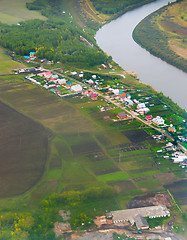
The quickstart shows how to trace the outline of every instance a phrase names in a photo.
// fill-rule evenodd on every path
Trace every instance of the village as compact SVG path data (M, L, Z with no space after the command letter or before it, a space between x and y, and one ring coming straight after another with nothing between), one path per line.
M186 171L187 161L187 151L185 145L187 143L186 130L186 120L181 118L176 120L177 116L171 120L170 116L166 117L156 114L158 108L165 110L169 109L166 104L158 105L157 100L155 96L147 95L147 91L144 95L143 90L129 88L125 85L125 81L121 81L121 77L111 77L101 74L95 74L81 71L79 73L75 71L64 70L64 68L60 68L50 71L43 68L43 65L39 67L33 67L25 69L16 69L15 74L26 74L24 78L35 84L40 85L40 86L62 98L73 97L86 98L88 102L100 99L104 100L108 105L108 107L97 105L101 112L112 109L119 109L114 118L110 119L110 116L107 115L103 117L103 121L111 120L115 122L118 121L128 121L135 118L137 119L149 127L161 133L157 134L151 133L151 136L157 141L162 141L168 138L169 140L163 148L157 150L157 154L177 164ZM30 52L30 56L25 56L26 59L35 60L35 52ZM104 70L108 70L106 65L102 63L101 68ZM108 68L111 69L114 67L110 64ZM174 145L173 143L175 138L176 144ZM40 61L43 63L46 59Z

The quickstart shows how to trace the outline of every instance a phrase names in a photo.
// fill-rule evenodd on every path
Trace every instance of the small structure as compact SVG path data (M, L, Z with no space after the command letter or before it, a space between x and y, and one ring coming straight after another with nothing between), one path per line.
M37 52L30 52L30 58L34 58L35 57L35 53Z
M125 104L128 106L133 106L133 104L134 104L132 100L128 99L125 99Z
M62 85L66 84L66 79L58 79L58 84Z
M121 91L119 91L119 96L121 97L125 97L126 99L127 94L125 92Z
M152 122L157 125L163 125L165 121L162 117L158 116L156 118L152 119Z
M138 216L135 216L134 221L135 219L136 226L138 230L147 229L149 228L149 225L146 219L140 215L136 215Z
M170 127L172 126L168 127L168 132L170 132L175 133L176 131L175 127Z
M71 90L77 93L82 92L82 86L80 84L76 84L76 85L71 86Z
M78 78L83 78L84 74L83 75L82 73L78 75Z
M110 116L104 116L103 119L105 120L109 120L110 118Z
M73 87L73 85L71 81L68 81L66 82L66 86L69 90L72 85Z
M96 93L92 93L91 96L92 101L93 100L97 100L97 96L98 97Z
M100 65L104 68L102 69L107 69L107 66L105 64L102 64Z
M53 81L53 80L57 80L58 79L58 75L56 73L55 75L51 75L50 79Z
M144 118L148 121L151 120L152 120L152 115L149 115Z
M51 72L41 72L43 73L39 73L38 76L43 77L48 80L51 78L52 74Z
M119 112L117 115L118 118L121 119L127 118L128 115L123 111L124 112Z
M138 109L142 109L147 107L146 106L145 103L138 103L137 106Z
M90 84L94 84L94 81L91 79L87 81L89 85Z
M97 76L96 75L92 75L92 78L95 79L96 79Z

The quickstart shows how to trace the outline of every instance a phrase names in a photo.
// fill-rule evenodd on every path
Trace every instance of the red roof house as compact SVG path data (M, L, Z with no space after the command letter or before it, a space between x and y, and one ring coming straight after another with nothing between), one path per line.
M97 100L97 96L98 97L96 93L92 93L91 96L92 101L93 100Z
M149 115L144 118L147 120L151 120L152 119L152 115Z

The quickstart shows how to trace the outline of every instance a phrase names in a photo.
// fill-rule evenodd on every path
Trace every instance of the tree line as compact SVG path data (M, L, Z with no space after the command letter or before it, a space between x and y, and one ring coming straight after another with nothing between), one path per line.
M121 12L125 12L135 7L137 7L147 3L150 2L155 1L153 0L102 0L104 1L98 0L91 0L96 10L105 14L113 14Z

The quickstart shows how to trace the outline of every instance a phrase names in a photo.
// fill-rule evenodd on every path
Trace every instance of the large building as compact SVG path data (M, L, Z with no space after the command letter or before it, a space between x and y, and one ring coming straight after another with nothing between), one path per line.
M139 208L129 209L123 210L113 211L108 214L107 213L107 218L112 218L114 224L117 223L121 223L126 221L130 221L132 225L133 224L136 223L136 219L140 219L137 221L140 222L145 221L137 217L137 216L153 218L164 217L170 216L170 213L166 206L162 205L158 205L160 206L152 206ZM143 225L147 223L143 222Z

